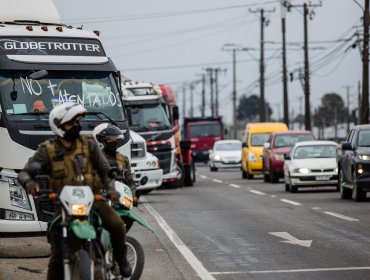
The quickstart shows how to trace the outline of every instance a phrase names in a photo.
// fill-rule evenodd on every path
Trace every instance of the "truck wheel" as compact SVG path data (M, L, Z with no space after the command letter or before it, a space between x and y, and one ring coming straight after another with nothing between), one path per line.
M193 170L192 166L185 166L184 171L185 169L184 185L187 186L193 186L193 175L192 177Z
M364 201L366 197L366 192L362 191L364 190L359 189L356 180L356 176L355 171L353 171L352 178L353 189L352 190L352 198L357 202Z
M341 199L350 199L352 194L351 190L347 188L344 187L344 177L342 169L339 169L338 183L339 191L340 189Z

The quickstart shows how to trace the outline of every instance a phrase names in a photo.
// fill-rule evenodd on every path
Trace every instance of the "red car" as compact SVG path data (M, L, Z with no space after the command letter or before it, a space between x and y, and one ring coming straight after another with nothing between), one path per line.
M279 179L284 177L284 155L288 154L291 148L296 142L309 141L315 140L315 138L311 131L291 130L292 131L278 132L272 133L266 143L264 143L263 156L263 173L265 182L270 182L277 183Z

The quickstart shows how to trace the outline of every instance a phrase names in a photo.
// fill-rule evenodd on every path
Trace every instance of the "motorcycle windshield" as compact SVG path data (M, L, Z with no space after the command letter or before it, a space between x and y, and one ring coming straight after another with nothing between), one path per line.
M118 121L125 121L125 116L116 82L111 72L75 71L48 71L42 76L35 78L30 71L6 71L4 70L0 72L0 95L3 112L8 120L13 121L30 121L38 119L48 119L49 112L56 106L68 102L75 102L82 105L90 112L100 114L88 114L84 120L108 120L108 118Z

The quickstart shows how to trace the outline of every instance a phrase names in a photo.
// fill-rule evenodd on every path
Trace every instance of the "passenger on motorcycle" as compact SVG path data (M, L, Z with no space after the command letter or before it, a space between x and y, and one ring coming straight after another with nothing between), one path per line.
M116 150L124 144L124 137L121 130L116 126L109 123L104 123L106 124L101 124L95 127L93 131L93 135L95 139L99 144L100 147L103 151L111 167L118 167L120 171L119 177L124 178L124 183L129 186L134 196L137 185L135 182L131 170L130 162L128 158Z
M111 186L108 174L110 167L104 155L92 137L80 135L81 127L79 121L86 113L86 109L82 105L67 102L56 107L50 112L49 119L49 123L51 128L56 135L53 139L47 140L40 144L35 154L30 159L18 176L18 180L19 184L25 187L29 193L34 194L38 192L39 188L38 184L33 180L32 164L37 163L41 164L41 173L49 175L49 188L58 193L62 189L64 185L89 185L92 189L94 193L100 192L103 185L107 190L108 194L117 195L115 189ZM94 210L100 215L103 227L109 231L111 237L114 257L119 265L121 275L128 278L131 274L131 268L126 258L125 233L124 223L120 217L106 202L100 201L94 202ZM62 252L60 246L60 239L59 235L55 234L50 241L51 245L51 256L49 262L47 279L63 279L63 275Z

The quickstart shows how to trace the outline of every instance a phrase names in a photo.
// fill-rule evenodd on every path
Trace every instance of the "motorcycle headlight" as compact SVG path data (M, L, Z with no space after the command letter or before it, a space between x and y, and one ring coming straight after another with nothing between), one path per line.
M284 160L284 155L282 154L274 154L274 156L275 160L282 161Z
M71 214L75 216L87 216L88 212L88 208L86 204L73 204L71 208Z
M31 210L30 202L29 201L28 196L24 188L18 185L17 186L16 179L14 178L8 178L9 188L9 190L11 205L17 207L29 210Z
M358 155L358 156L360 159L365 161L370 160L370 156L368 155Z
M220 155L216 155L215 154L214 159L219 161L220 159L221 161L221 156Z
M123 205L129 209L133 208L132 207L132 201L133 203L132 199L128 198L130 197L125 196L122 202Z
M249 152L248 159L249 157L249 161L253 162L257 162L257 159L253 152Z

